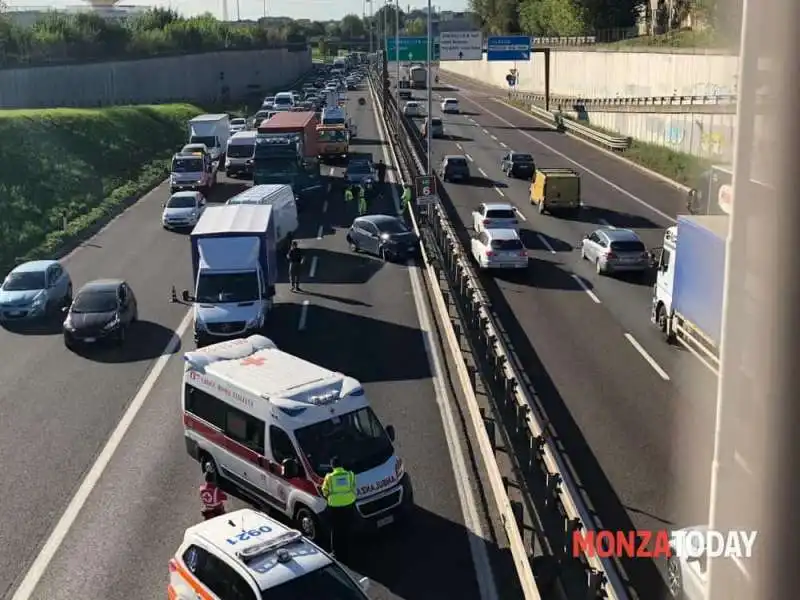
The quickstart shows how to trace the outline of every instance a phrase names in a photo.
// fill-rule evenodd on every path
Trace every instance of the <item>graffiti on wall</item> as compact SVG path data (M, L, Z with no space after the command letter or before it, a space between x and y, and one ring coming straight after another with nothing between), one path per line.
M707 82L700 82L696 83L692 86L688 95L697 96L715 96L736 95L736 85L735 81L730 84L722 84Z
M714 159L727 159L732 151L732 133L729 126L721 124L706 123L700 120L688 121L676 121L666 122L653 119L647 124L652 139L656 140L661 138L663 145L685 152Z

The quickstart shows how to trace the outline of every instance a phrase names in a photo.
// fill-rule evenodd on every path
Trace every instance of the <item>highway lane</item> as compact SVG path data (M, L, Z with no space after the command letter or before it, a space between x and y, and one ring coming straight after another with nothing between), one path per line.
M301 245L309 251L301 294L288 292L284 274L278 287L277 305L270 321L269 333L282 348L361 379L381 420L398 428L398 450L414 480L417 509L406 527L387 530L356 553L350 567L373 580L374 598L479 597L453 471L439 409L414 302L408 266L383 263L368 256L349 254L343 229L353 219L353 207L345 207L341 193L321 198L302 215ZM170 357L133 424L31 597L45 599L68 597L117 597L121 590L135 589L143 597L162 597L167 576L166 563L179 543L185 528L199 519L199 467L186 455L179 412L179 399L182 362L178 354ZM350 102L361 138L357 150L378 156L381 148L371 106L359 107ZM182 285L189 276L188 250L170 259L177 273L170 279ZM389 194L370 208L382 212L396 210ZM153 221L141 225L155 231L154 236L170 236ZM179 322L187 308L171 305ZM191 333L183 333L182 347L191 347ZM331 179L340 176L341 168L325 171ZM166 295L154 293L153 300L166 302ZM142 259L156 259L143 251Z
M458 96L467 115L444 115L446 139L434 141L435 164L446 154L466 154L475 180L467 184L444 184L463 223L471 226L471 212L479 202L511 201L518 209L532 264L526 277L501 276L484 278L490 290L495 286L504 299L495 305L510 333L523 365L571 454L571 460L606 526L648 528L692 524L706 520L713 416L713 378L686 353L666 346L648 320L651 291L647 281L598 277L574 248L584 234L605 223L637 230L649 246L656 246L668 222L624 193L527 137L532 136L554 149L556 143L571 142L561 153L583 164L583 155L593 150L552 130L518 115L510 127L488 111L498 114L494 103L474 88L465 93L438 91L433 114L439 116L438 101L445 96ZM585 202L592 207L576 221L538 214L528 202L528 182L507 178L499 169L500 158L509 149L532 152L540 166L571 167L581 171ZM652 583L652 574L636 565L637 590ZM595 163L592 170L605 179ZM698 390L698 379L705 387Z

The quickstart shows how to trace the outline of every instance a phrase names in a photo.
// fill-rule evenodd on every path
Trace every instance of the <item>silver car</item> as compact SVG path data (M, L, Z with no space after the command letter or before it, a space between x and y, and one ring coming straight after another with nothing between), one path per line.
M486 229L479 232L473 232L471 243L471 253L480 270L497 269L510 269L517 270L528 269L528 256L527 251L517 231L510 229Z
M70 276L59 262L52 260L38 260L21 264L11 271L0 286L0 321L9 322L36 319L43 319L54 314L64 306L69 306L72 300L72 284Z
M581 258L593 263L599 276L619 272L646 272L651 266L651 256L645 245L633 230L605 227L596 230L583 238L581 245Z

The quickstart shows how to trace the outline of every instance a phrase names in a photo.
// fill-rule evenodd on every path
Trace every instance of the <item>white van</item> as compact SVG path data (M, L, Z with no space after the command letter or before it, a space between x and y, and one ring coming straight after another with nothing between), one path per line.
M356 473L357 497L352 526L362 531L379 529L401 518L414 501L411 481L394 449L395 432L393 426L383 426L371 408L363 388L357 380L281 351L266 336L254 335L247 338L227 341L186 353L182 395L182 412L187 452L205 468L211 468L227 483L237 488L250 499L269 506L291 519L304 535L314 541L324 540L329 520L326 501L320 491L333 457L344 467Z
M255 204L272 206L276 232L276 242L278 246L289 246L299 225L298 218L297 202L291 186L287 184L264 184L254 186L229 199L226 204Z
M295 105L295 95L291 92L281 92L276 94L273 103L273 110L287 110L293 108Z
M228 141L227 145L225 167L226 175L232 177L244 174L252 174L253 170L253 160L257 131L253 130L236 132Z

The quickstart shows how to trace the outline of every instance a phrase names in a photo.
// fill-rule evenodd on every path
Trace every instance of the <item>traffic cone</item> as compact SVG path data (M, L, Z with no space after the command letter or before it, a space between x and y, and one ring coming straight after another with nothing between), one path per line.
M171 295L170 302L173 303L178 303L179 301L176 290L174 284L171 288Z

